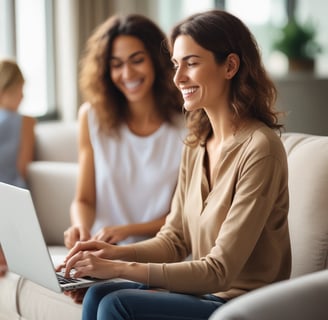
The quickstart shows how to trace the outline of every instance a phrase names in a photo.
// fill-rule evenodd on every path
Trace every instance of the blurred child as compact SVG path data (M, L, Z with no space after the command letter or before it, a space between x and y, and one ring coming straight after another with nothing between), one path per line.
M35 119L31 117L25 116L18 113L18 109L23 97L24 78L20 69L16 62L8 59L0 60L0 181L6 183L25 188L27 187L26 178L27 167L33 157L34 143L35 139L34 132ZM4 275L7 269L4 257L0 246L0 276Z
M34 130L35 120L31 117L25 116L18 113L18 109L23 97L24 78L20 69L14 61L10 60L1 60L0 63L0 181L20 187L26 187L26 173L28 164L33 159L34 139Z

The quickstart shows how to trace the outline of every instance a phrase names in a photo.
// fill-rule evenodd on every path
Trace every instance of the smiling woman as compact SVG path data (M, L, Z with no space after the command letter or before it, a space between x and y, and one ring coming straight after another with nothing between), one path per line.
M185 131L182 110L182 99L172 80L173 72L169 52L162 47L166 39L164 33L149 19L141 15L131 14L126 16L111 16L92 34L87 42L84 54L81 60L80 85L85 102L79 110L80 136L79 154L80 164L80 171L76 193L71 212L72 225L65 233L65 245L70 248L79 240L86 240L92 238L116 244L125 244L148 238L155 234L164 222L176 184Z

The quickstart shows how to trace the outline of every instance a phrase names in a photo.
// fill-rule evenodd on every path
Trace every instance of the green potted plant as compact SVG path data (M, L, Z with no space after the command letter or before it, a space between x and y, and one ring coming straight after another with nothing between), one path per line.
M316 31L312 24L304 24L302 25L295 20L296 19L291 19L280 31L280 33L273 45L273 48L285 54L289 61L289 71L302 70L307 70L314 71L314 63L316 55L321 52L321 46L315 41Z

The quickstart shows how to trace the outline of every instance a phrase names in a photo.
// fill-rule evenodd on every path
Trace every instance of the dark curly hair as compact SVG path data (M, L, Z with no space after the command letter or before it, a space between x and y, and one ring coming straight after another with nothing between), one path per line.
M217 63L223 63L230 53L234 53L238 55L240 59L240 66L238 71L231 81L230 101L230 107L234 115L235 120L247 118L255 118L265 123L268 127L280 131L284 126L278 122L280 113L274 109L277 95L277 91L274 84L267 74L262 63L259 49L255 39L245 24L239 19L233 15L225 11L217 10L211 10L206 12L195 14L187 18L173 28L170 37L170 49L179 35L190 35L199 45L213 53ZM208 118L204 110L200 109L195 111L187 112L187 124L190 131L187 141L189 145L203 144L211 132L211 126Z
M130 14L125 16L117 15L109 17L106 21L97 28L87 41L85 50L80 62L80 75L79 82L82 95L85 100L89 102L96 109L100 123L100 127L108 132L116 129L126 120L128 111L126 98L118 88L113 84L110 74L110 67L109 63L112 50L113 41L120 35L127 35L135 37L141 40L151 58L154 67L155 77L153 88L157 103L158 110L160 115L164 121L172 122L173 118L176 113L181 113L183 102L181 94L175 86L173 82L173 69L170 57L170 53L163 44L167 41L166 36L156 24L146 17L138 14Z

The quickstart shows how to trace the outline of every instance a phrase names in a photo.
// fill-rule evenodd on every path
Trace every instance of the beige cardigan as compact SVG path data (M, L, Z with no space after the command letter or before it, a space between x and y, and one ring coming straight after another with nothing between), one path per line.
M212 293L226 299L230 299L246 292L273 282L288 278L290 274L291 262L290 242L288 229L287 216L289 205L287 160L284 148L277 134L260 122L255 122L248 128L238 131L224 147L221 159L218 164L212 190L210 190L204 167L205 148L201 146L194 148L185 146L180 169L179 180L169 215L165 224L155 238L134 244L136 261L149 262L149 285L166 289L171 291L198 295ZM184 260L189 254L193 254L191 260Z

